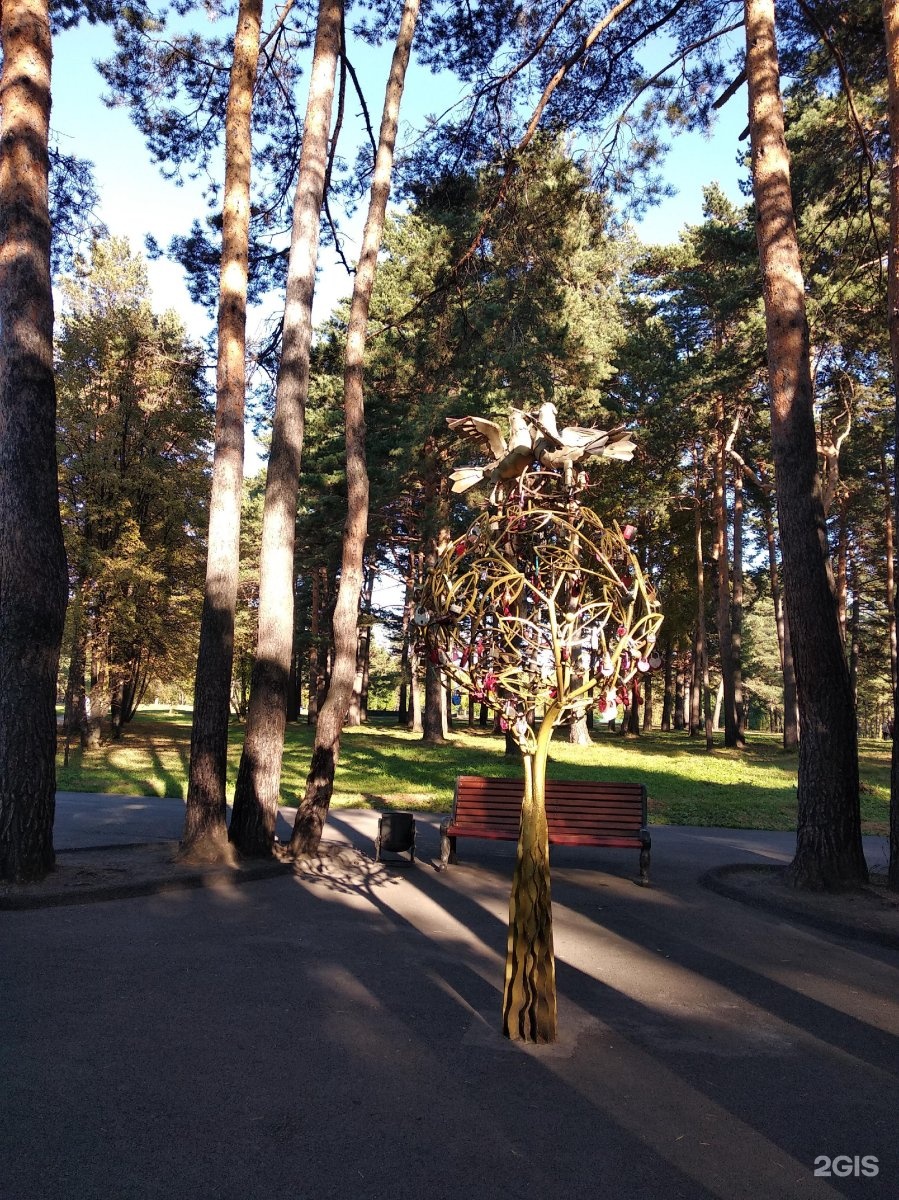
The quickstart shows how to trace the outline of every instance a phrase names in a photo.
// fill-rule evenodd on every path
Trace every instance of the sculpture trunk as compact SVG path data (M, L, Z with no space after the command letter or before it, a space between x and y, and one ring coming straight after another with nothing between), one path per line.
M503 1034L511 1039L539 1043L551 1043L556 1039L557 1009L553 945L548 827L545 803L545 782L547 754L559 708L551 705L541 725L534 755L524 755L525 781L517 856L510 899L509 928L503 1006Z

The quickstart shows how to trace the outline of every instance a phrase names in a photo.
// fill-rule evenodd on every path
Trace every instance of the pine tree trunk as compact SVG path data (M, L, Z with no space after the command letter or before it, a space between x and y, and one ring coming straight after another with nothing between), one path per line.
M694 696L691 711L691 734L699 734L700 699L703 711L706 748L711 749L713 744L705 609L706 601L702 535L702 515L700 501L700 461L698 453L695 458L694 532L697 599L697 617L694 662Z
M845 498L841 498L837 522L837 555L836 591L838 619L842 643L845 651L847 646L848 576L848 523L847 510Z
M356 272L348 326L344 376L347 496L348 512L344 532L340 582L333 620L335 653L328 694L317 723L311 767L307 778L305 795L297 811L290 847L294 854L313 853L318 847L330 802L340 745L340 737L351 696L355 672L359 599L363 583L363 561L368 519L369 483L366 462L363 375L368 318L390 188L399 110L421 0L405 0L386 90L368 210Z
M229 837L242 854L253 856L271 855L278 806L285 723L286 692L293 635L294 544L298 486L309 378L309 360L312 332L312 309L330 125L343 15L343 0L320 0L293 218L280 363L264 505L260 570L259 627L245 739L239 770Z
M418 665L413 656L410 680L410 703L408 725L410 732L421 735L423 728L421 694L422 690Z
M398 725L408 726L411 719L411 699L412 681L415 669L413 646L415 628L412 621L415 604L415 589L418 576L418 553L410 549L405 580L405 595L401 629L402 646L400 670L401 678L398 711Z
M41 878L54 865L53 824L55 807L56 687L68 587L66 560L59 512L55 436L56 395L53 371L53 304L50 276L50 222L48 204L48 148L52 49L48 0L4 0L0 6L0 296L0 879L18 881Z
M742 657L743 602L744 594L743 549L743 525L744 511L742 474L736 470L734 478L733 555L732 572L733 576L731 614L731 649L737 728L737 745L745 746L745 733L748 723L748 714L743 692Z
M684 663L679 655L675 677L674 706L674 729L678 731L684 730L687 726L687 720L685 712L685 705L686 677Z
M885 450L881 452L881 479L883 491L884 511L884 543L886 570L886 607L890 655L891 690L894 694L899 681L899 671L897 671L897 628L896 615L893 601L895 594L895 533L893 488L887 465Z
M766 494L763 506L769 564L769 575L774 608L777 639L783 678L783 703L784 709L783 740L784 750L795 750L799 743L798 710L794 667L785 614L777 558L776 538L770 500Z
M726 481L726 445L724 431L724 397L718 399L718 424L717 443L714 459L714 485L713 489L714 539L713 556L715 561L717 588L717 618L720 660L722 676L722 705L724 720L724 743L726 747L736 747L738 742L731 618L730 575L727 528Z
M368 661L370 649L372 595L375 575L373 567L367 572L363 571L366 580L362 600L362 611L367 619L365 623L357 632L356 668L351 698L347 713L345 724L351 727L359 727L366 718L364 711L364 695L367 690Z
M231 856L226 829L226 782L235 617L238 587L241 513L243 482L246 318L251 169L251 128L253 97L259 51L262 0L240 0L225 117L225 171L219 294L216 423L210 506L206 576L195 683L188 788L181 852L187 859L226 860Z
M802 735L799 754L797 851L790 869L796 886L822 888L856 885L868 877L861 843L856 723L828 562L824 516L819 483L805 299L792 201L780 90L773 0L746 0L745 9L753 188L757 212L757 230L765 309L773 447L784 572L786 608L796 670Z
M82 588L79 582L75 588L70 607L72 615L71 622L71 648L64 707L63 728L67 735L75 732L79 724L79 700L84 692L86 661L85 653L86 645L86 633L83 606Z
M592 742L587 724L586 714L585 713L578 716L573 713L568 722L568 740L569 744L581 746L587 746L592 744Z
M321 573L317 567L313 572L312 578L310 622L309 677L309 700L307 710L307 724L313 725L317 722L318 708L318 697L320 681L320 668L319 663L321 628L321 596L320 581Z
M893 372L894 400L894 462L893 496L895 506L894 527L899 529L899 0L881 0L885 26L890 144L889 175L890 225L888 259L888 324ZM893 696L894 730L892 751L890 795L890 820L888 882L891 889L899 891L899 682ZM894 615L894 628L899 622L899 596L894 592L890 599Z
M849 638L848 646L849 652L849 664L850 686L854 709L858 709L858 670L860 654L860 599L857 572L853 565L851 570L852 582L852 596L848 628Z
M424 704L422 716L422 739L426 744L439 745L445 741L446 732L444 722L443 675L438 664L429 654L426 658L425 675ZM446 516L444 499L438 495L435 499L437 515L438 532L431 541L425 560L425 572L432 570L449 536L445 522Z
M664 732L670 732L672 728L672 720L675 709L675 694L673 665L674 655L670 641L667 641L664 652L664 669L663 702L660 729Z
M520 830L510 901L507 952L503 1002L503 1034L510 1039L536 1043L550 1043L556 1039L557 1006L552 927L551 889L548 831L545 803L546 759L559 708L551 705L545 715L538 734L535 754L523 757L525 775Z

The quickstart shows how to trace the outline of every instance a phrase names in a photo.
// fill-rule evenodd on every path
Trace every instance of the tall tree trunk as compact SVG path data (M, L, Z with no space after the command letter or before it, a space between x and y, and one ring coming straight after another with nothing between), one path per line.
M405 585L405 596L401 628L400 686L397 719L398 725L407 726L411 699L410 691L413 668L412 643L413 632L412 615L414 608L414 596L416 576L415 563L415 554L410 548Z
M848 524L847 505L845 495L841 494L837 518L837 551L836 594L838 619L844 650L847 646L848 574Z
M443 673L436 659L436 650L426 656L422 739L426 744L439 745L445 742ZM436 494L434 498L436 533L430 542L425 561L425 574L432 570L449 539L449 529L446 523L448 504L443 496Z
M262 0L240 0L225 117L225 170L219 291L216 423L210 506L206 575L195 683L188 789L181 850L185 858L222 860L230 857L226 821L226 779L235 617L238 585L241 511L243 488L246 318L251 169L251 129L253 98L259 51Z
M674 719L673 724L675 730L684 730L687 726L687 715L685 711L686 671L682 657L678 655L675 679L674 702Z
M804 288L790 187L789 157L784 137L773 0L746 0L745 9L753 188L757 212L757 231L765 308L773 447L784 572L786 607L797 676L801 731L798 779L798 824L796 853L790 868L796 886L822 888L858 884L868 878L861 840L856 722L829 568L825 521L819 482Z
M328 695L317 722L312 759L304 797L298 808L290 848L295 853L312 853L318 847L331 798L340 745L340 737L351 695L355 672L358 608L363 579L363 558L368 519L369 483L366 464L363 373L369 311L390 188L400 104L421 0L405 0L386 89L368 211L356 273L348 325L344 377L344 395L348 513L344 531L341 577L333 621L335 652Z
M422 690L418 663L414 655L412 659L410 681L410 702L408 718L408 730L417 735L422 733L423 728L422 705Z
M663 700L660 728L662 732L670 732L672 728L672 720L675 704L674 671L674 654L670 640L667 640L664 651L664 667Z
M718 429L714 460L713 510L715 535L713 549L716 571L717 593L717 619L722 678L722 705L724 717L724 743L726 747L735 747L738 743L738 736L732 644L729 555L728 551L726 485L727 450L724 426L725 417L723 396L718 398L717 405L717 419Z
M702 673L699 634L698 624L694 630L690 672L688 683L689 691L689 733L691 737L698 736L701 730L702 714Z
M711 750L713 743L706 623L706 599L702 533L702 512L700 500L701 473L700 468L700 458L697 451L694 461L695 465L694 528L696 582L697 592L697 617L694 662L694 689L697 685L703 713L706 748ZM699 698L694 694L691 710L691 735L699 732Z
M775 622L783 680L783 707L784 711L783 742L785 750L795 750L799 744L798 706L796 692L795 672L785 613L777 559L777 548L773 514L769 495L765 493L763 497L763 508L769 564L769 575L775 615Z
M53 369L53 302L50 277L50 223L48 202L51 35L48 0L4 0L0 6L0 296L0 880L40 879L54 865L53 826L55 805L56 687L68 587L66 560L59 511L55 439L56 397Z
M738 469L734 474L733 557L732 571L733 577L731 615L731 649L734 686L734 700L736 709L738 746L745 745L745 733L748 723L748 707L744 702L742 671L742 640L744 585L743 556L743 527L744 511L742 474Z
M720 732L720 723L721 713L724 702L725 691L723 677L717 687L712 722L713 732Z
M367 703L368 671L371 637L371 615L373 590L375 575L373 563L367 572L363 570L365 581L362 599L362 611L366 619L357 632L357 651L356 670L351 698L346 718L346 724L350 726L360 726L367 718Z
M644 678L643 687L643 695L644 701L642 723L642 732L651 734L653 726L653 681L651 676L647 674Z
M848 658L850 682L850 687L854 709L858 709L858 669L860 653L860 600L857 570L852 562L850 569L852 595L848 628Z
M334 87L342 30L343 0L320 0L292 227L281 354L263 514L257 652L253 670L246 734L239 770L229 837L243 855L266 856L272 852L278 803L285 722L286 691L293 636L293 593L296 508L309 376L309 360L312 332L312 309Z
M893 601L895 593L895 534L893 486L888 469L885 450L881 451L881 479L883 490L884 514L884 547L886 567L886 606L890 654L891 690L895 692L899 679L897 668L897 625L895 608Z
M86 632L82 589L81 584L77 582L70 605L71 619L71 648L64 705L63 727L67 735L75 732L79 722L79 697L83 695L86 665Z
M309 700L307 710L307 724L314 725L317 720L319 704L320 668L321 608L321 570L315 567L312 577L310 621L309 676Z
M890 224L888 259L888 324L893 372L894 398L894 469L893 496L896 507L894 525L899 529L899 0L883 0L882 5L886 39L890 146L889 178ZM888 880L891 889L899 891L899 682L893 696L894 732L892 751L890 799L890 822ZM899 596L895 592L890 598L894 613L894 624L899 624Z

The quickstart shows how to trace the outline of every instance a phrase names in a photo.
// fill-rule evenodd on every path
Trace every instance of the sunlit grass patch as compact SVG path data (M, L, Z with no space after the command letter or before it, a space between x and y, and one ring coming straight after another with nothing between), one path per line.
M703 739L692 739L682 733L660 733L627 740L602 728L588 747L571 746L561 737L552 742L549 772L557 777L641 781L647 785L651 821L658 823L782 830L795 829L797 755L784 752L777 736L750 733L746 751L728 750L719 745L707 753ZM336 807L409 808L421 811L448 811L452 801L454 781L459 773L518 777L521 769L517 757L504 755L504 739L480 728L457 727L447 745L431 747L380 713L372 724L344 731L333 802ZM90 752L71 747L69 767L58 764L59 789L183 797L186 793L190 737L190 711L147 709L126 727L122 739ZM890 751L888 743L864 739L860 746L863 831L885 834L888 820ZM281 795L283 804L294 804L303 791L311 754L313 730L304 723L288 725L282 768ZM235 723L229 735L229 792L233 792L245 729Z

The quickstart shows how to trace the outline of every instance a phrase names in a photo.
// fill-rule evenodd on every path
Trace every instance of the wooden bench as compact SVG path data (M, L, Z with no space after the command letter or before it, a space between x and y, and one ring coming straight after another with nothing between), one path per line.
M578 845L638 849L640 883L648 887L651 841L647 825L647 798L644 784L551 780L547 779L545 786L550 845ZM441 849L439 869L456 862L456 842L459 837L518 841L523 787L522 779L460 776L456 781L452 814L440 825Z

